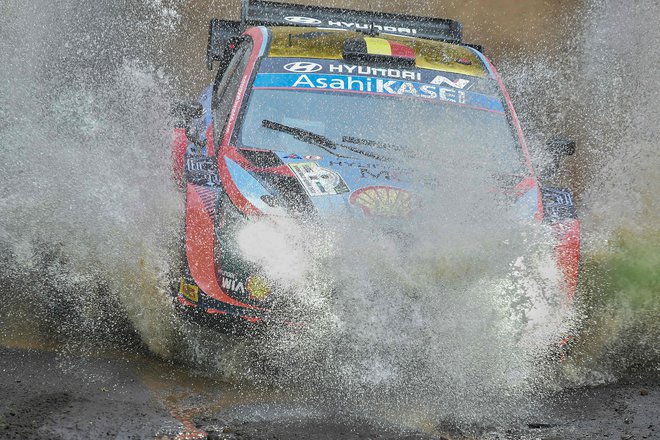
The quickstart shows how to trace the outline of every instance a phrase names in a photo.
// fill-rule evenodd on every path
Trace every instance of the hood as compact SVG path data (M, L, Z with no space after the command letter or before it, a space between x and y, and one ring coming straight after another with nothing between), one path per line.
M301 156L295 153L275 152L282 162L287 166L304 189L312 204L320 214L343 212L366 216L397 217L408 215L413 211L415 197L410 189L410 185L399 172L385 162L369 158L344 158L331 155L309 155Z
M273 172L259 173L260 179L229 158L225 157L229 173L237 189L250 203L263 212L270 212L276 192L285 201L287 206L300 205L311 208L321 216L351 216L397 218L406 217L412 214L420 202L421 184L411 182L406 172L393 167L391 163L369 158L344 158L331 155L308 155L279 151L251 151L259 154L259 159L243 150L241 151L262 169L268 169ZM528 178L515 187L514 204L520 218L533 218L538 209L539 197L536 179Z

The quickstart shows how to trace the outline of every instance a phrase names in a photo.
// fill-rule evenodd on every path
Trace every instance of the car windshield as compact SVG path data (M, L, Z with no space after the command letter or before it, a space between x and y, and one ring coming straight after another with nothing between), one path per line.
M281 87L259 87L255 82L238 138L238 145L245 147L284 151L300 155L327 155L334 152L342 156L360 157L360 150L386 158L406 156L461 158L466 161L488 163L502 173L520 175L526 174L527 170L514 134L508 122L499 98L472 93L476 98L455 102L439 99L424 99L419 97L356 92L352 90L296 89ZM320 137L326 145L336 144L332 151L318 146ZM456 95L457 90L443 89Z

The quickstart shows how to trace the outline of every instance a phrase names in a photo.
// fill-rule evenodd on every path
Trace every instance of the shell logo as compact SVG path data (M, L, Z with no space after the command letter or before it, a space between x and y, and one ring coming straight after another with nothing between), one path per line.
M414 209L416 204L415 199L411 193L405 190L399 188L387 186L372 186L359 189L353 192L349 200L350 203L361 208L366 216L397 217L401 217L409 215Z
M259 275L254 275L249 277L246 284L247 290L249 294L250 299L260 301L265 299L270 295L271 291L269 284L265 278Z

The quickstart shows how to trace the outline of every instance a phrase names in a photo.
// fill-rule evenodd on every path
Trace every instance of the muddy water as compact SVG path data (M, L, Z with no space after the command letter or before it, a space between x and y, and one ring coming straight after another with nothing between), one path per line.
M389 330L350 321L356 342L333 359L341 368L291 374L286 384L254 383L233 353L223 351L223 340L202 347L196 342L209 336L182 326L164 302L173 239L178 233L182 197L168 180L168 108L171 97L190 97L211 78L203 63L208 17L237 17L238 2L137 0L109 5L93 5L84 1L62 0L53 3L0 4L0 52L5 62L0 67L0 141L8 153L0 166L0 245L3 252L1 329L3 346L36 349L60 356L49 368L70 372L75 362L61 362L61 356L128 363L143 394L154 397L162 413L147 419L171 418L175 432L182 425L189 431L231 419L251 421L245 432L256 438L265 431L287 433L286 423L307 434L325 427L332 433L384 433L359 418L365 416L426 431L482 433L493 428L492 419L505 420L500 432L533 421L561 425L553 432L566 439L573 428L586 435L606 433L652 435L643 421L654 422L653 401L634 399L639 387L618 391L617 385L569 396L597 418L621 421L610 428L562 419L553 409L555 395L542 385L491 387L489 382L504 382L526 372L532 358L506 358L477 341L499 342L495 335L483 332L477 319L461 332L464 344L445 344L425 334L436 346L435 357L418 369L418 383L388 382L385 374L424 360L413 355L411 347L423 355L430 352L408 340L378 346L381 352L356 350L356 344L378 343ZM657 32L658 11L650 0L622 6L616 2L475 1L434 4L415 2L338 2L331 4L416 14L446 16L464 21L467 41L482 42L506 78L538 162L543 163L543 138L565 133L580 140L579 154L567 160L557 180L576 188L584 221L585 268L581 288L584 303L583 334L576 356L555 382L542 374L531 378L551 382L552 387L611 384L640 377L657 384L658 346L658 248L660 243L658 197L658 86L652 70L644 66L657 64ZM369 269L391 281L397 274L389 270L386 251L382 260L368 261ZM481 316L487 291L474 292L477 304L452 304ZM154 352L167 358L196 357L200 362L175 366L151 357ZM369 305L388 320L410 304L403 301L397 311L382 303ZM288 349L302 348L299 364L318 361L309 349L289 340ZM320 380L322 387L288 387L295 380ZM475 273L475 266L441 268L441 273ZM590 405L595 394L612 405L599 408ZM324 415L318 401L340 405ZM640 417L632 425L623 421L633 412ZM82 376L66 376L66 389ZM342 424L324 425L332 417L342 417ZM18 401L26 394L6 387ZM421 287L417 280L405 280L412 289ZM445 328L454 332L459 323L449 321ZM488 269L498 269L492 260L484 256ZM53 316L44 302L62 312ZM419 265L417 272L428 277L430 272ZM515 374L503 375L506 364ZM316 399L319 390L330 399ZM483 224L482 235L493 232ZM12 352L15 359L31 357ZM537 436L528 430L519 436Z

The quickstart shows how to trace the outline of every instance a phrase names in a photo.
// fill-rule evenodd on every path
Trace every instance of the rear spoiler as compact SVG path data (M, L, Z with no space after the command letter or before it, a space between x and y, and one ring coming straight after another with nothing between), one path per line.
M411 15L361 11L346 9L295 4L261 0L241 0L241 22L216 19L211 19L207 51L207 67L212 70L214 61L223 61L225 48L248 26L299 26L362 31L368 33L374 32L422 38L462 44L462 23L450 19L423 17Z
M454 20L389 13L360 11L346 9L305 5L259 0L241 0L241 22L246 26L270 25L275 26L303 26L368 31L372 29L379 32L391 34L402 35L458 43L462 43L462 24Z

